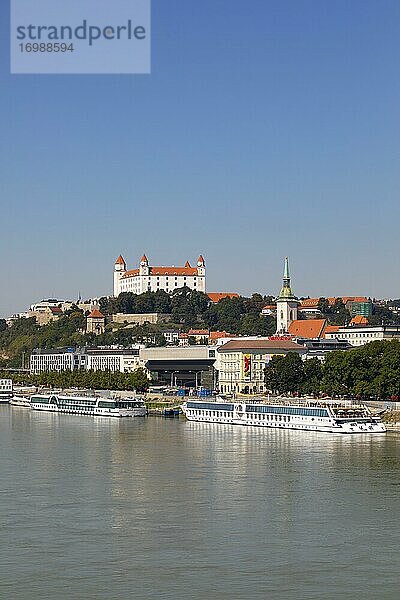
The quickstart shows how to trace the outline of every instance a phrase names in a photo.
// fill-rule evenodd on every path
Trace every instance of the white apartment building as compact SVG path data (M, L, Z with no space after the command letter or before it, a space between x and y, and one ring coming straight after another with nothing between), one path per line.
M100 370L101 371L109 370L113 372L118 372L129 373L134 371L139 368L144 368L144 363L140 358L140 348L126 349L104 349L98 348L96 349L88 349L86 352L86 369L96 371Z
M341 327L336 331L332 332L328 332L324 335L326 339L346 340L353 346L358 347L377 340L387 340L400 339L400 326L392 326L387 326L367 327Z
M116 297L122 292L131 292L135 294L141 294L147 291L155 292L162 289L166 292L171 292L176 289L186 286L194 290L205 292L206 288L206 271L204 258L200 255L198 259L196 267L192 267L188 260L183 267L169 266L166 267L162 266L156 267L150 266L146 255L143 255L140 261L139 268L131 270L127 270L125 261L120 254L114 266L114 296Z
M43 372L54 371L59 372L66 371L70 371L81 368L85 368L86 359L84 353L81 351L76 351L72 348L65 348L63 349L37 349L32 352L30 359L30 372L33 374L37 374Z
M33 374L49 371L54 371L59 372L80 369L119 372L129 373L140 367L144 368L144 363L140 358L139 353L140 349L139 347L131 349L106 348L58 349L38 349L33 351L30 360L30 372Z

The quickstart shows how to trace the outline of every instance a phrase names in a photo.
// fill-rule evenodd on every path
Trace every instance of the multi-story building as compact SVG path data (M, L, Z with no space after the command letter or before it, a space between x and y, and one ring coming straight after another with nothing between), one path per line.
M60 348L58 349L37 349L33 351L30 357L30 372L33 374L37 374L43 372L54 371L58 372L65 371L72 371L78 369L85 368L86 364L86 358L83 350L76 350L73 348Z
M361 346L373 341L380 340L387 340L400 339L400 326L388 325L386 326L378 326L374 327L366 326L357 327L359 326L338 327L332 328L325 333L325 339L331 339L344 340L348 341L351 345L356 347Z
M144 363L140 358L140 352L139 347L135 348L119 348L114 349L106 348L88 348L86 351L86 370L103 371L108 370L114 372L120 372L129 373L134 371L140 367L144 367Z
M372 314L372 302L369 298L360 296L344 296L340 297L327 297L325 299L330 307L334 306L337 300L341 300L352 316L362 315L367 317ZM313 315L318 308L320 298L313 297L315 298L306 298L301 301L300 310L307 315Z
M244 339L230 341L218 348L216 367L218 371L218 377L219 389L221 393L239 393L250 394L264 393L266 389L264 381L265 369L273 356L284 356L290 352L295 352L301 355L306 353L305 348L289 340L252 339L254 340Z
M118 296L122 292L131 292L135 294L141 294L147 291L155 292L159 290L163 290L167 292L171 292L176 289L186 286L192 289L205 292L206 288L206 270L204 257L200 255L198 259L196 267L192 267L188 260L183 267L167 266L150 266L146 255L143 255L140 261L139 268L131 270L127 270L125 261L122 256L119 256L114 267L114 296Z
M109 370L113 372L123 372L128 373L133 371L140 367L144 367L144 363L141 359L139 353L139 347L135 348L80 348L76 349L72 348L56 349L37 349L32 352L30 360L30 370L32 374L37 374L41 372L54 371L70 371L81 369L100 371Z
M372 302L369 300L365 301L353 301L348 304L350 313L352 317L358 316L362 316L367 318L372 315Z

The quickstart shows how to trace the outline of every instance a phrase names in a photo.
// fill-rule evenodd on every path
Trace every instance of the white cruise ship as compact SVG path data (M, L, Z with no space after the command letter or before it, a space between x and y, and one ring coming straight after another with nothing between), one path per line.
M138 398L119 399L95 397L77 396L67 396L50 394L48 395L33 395L30 400L31 408L35 410L74 414L94 416L111 417L138 417L147 415L147 409L143 400Z
M10 379L0 379L0 403L9 403L10 400L13 396L13 381Z
M193 421L272 428L280 428L345 434L368 433L384 433L386 429L380 418L372 415L367 407L360 405L348 407L341 404L314 402L297 403L289 399L286 401L278 400L274 403L238 402L219 402L188 401L182 405L182 410L188 420Z

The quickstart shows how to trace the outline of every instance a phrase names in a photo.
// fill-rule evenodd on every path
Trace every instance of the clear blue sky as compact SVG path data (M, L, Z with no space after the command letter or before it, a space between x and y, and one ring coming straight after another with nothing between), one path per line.
M113 264L120 251L132 267L145 251L152 264L181 264L203 252L207 262L209 291L278 292L285 254L290 256L294 290L299 295L365 294L381 297L400 297L399 257L400 105L399 65L400 35L400 2L394 0L153 0L153 63L151 76L10 76L9 69L7 1L0 4L0 184L1 202L0 275L1 279L0 314L25 309L30 302L49 296L71 298L111 293Z

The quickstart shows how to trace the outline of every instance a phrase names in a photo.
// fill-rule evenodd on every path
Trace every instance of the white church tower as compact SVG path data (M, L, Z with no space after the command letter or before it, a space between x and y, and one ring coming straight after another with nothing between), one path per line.
M114 297L118 297L121 291L121 283L120 285L121 278L126 272L126 264L121 254L117 259L115 263L114 270L114 286L113 293Z
M288 333L290 324L297 319L298 306L299 302L292 292L290 278L288 257L286 257L284 266L283 285L277 301L277 335L283 335Z

